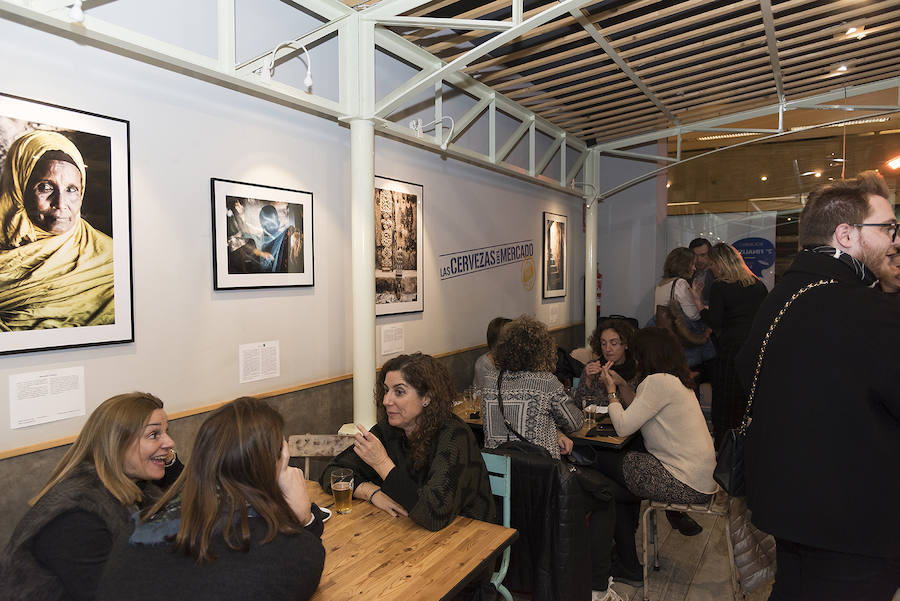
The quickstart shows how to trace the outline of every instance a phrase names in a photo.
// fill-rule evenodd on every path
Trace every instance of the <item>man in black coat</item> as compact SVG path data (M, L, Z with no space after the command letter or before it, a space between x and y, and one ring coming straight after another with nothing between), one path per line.
M745 454L747 498L755 526L776 536L778 569L770 600L889 601L900 583L900 374L896 360L900 340L900 303L870 287L898 247L897 224L883 180L868 173L854 180L831 183L811 193L800 216L800 240L803 250L758 311L748 338L737 357L736 368L748 394L763 341L777 315L802 287L820 281L831 282L805 291L786 310L769 337L753 400L753 419L748 431Z

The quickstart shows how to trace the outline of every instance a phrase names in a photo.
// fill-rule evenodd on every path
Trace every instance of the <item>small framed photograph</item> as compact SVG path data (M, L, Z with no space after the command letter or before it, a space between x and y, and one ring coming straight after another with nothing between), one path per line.
M567 217L549 212L543 212L543 298L565 297L567 293Z
M420 254L422 239L422 214L423 186L375 176L374 198L376 251L375 264L375 293L376 315L383 315L423 311L423 272Z
M229 289L307 286L314 286L313 193L290 189L211 178L213 229L214 288L218 290Z
M128 121L0 93L0 224L0 350L0 354L126 342L133 341L130 209L129 129Z

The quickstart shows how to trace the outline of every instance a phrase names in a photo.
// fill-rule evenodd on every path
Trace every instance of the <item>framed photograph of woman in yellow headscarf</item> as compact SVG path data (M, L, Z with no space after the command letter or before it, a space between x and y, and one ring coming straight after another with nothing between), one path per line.
M129 123L125 121L0 93L0 354L133 341L130 235Z

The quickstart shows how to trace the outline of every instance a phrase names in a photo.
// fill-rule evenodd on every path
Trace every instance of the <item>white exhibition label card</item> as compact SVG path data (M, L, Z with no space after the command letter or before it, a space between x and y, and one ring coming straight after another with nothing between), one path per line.
M85 415L84 367L74 367L17 374L9 376L9 392L10 428L15 429Z
M279 341L270 341L239 345L239 359L240 383L244 383L273 378L280 376Z
M388 355L400 353L404 352L404 331L402 323L401 324L387 325L381 327L381 355Z

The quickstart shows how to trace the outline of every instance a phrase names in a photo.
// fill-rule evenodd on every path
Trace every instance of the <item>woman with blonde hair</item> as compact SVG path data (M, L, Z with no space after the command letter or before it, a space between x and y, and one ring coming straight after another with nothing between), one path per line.
M135 392L113 397L105 401L91 413L76 440L56 467L48 482L31 501L32 506L17 526L5 550L0 571L0 590L6 591L8 600L72 599L79 600L94 599L98 582L115 540L129 536L132 527L129 517L148 496L158 495L159 490L147 482L162 479L166 473L166 467L175 463L174 443L167 433L168 420L161 401L151 394Z
M323 529L322 516L310 502L302 471L288 465L289 458L282 416L264 400L244 396L213 411L200 427L186 469L168 492L145 511L130 540L121 540L115 547L98 591L97 600L240 601L256 598L268 601L302 601L310 598L317 587L324 564L324 550L320 538Z
M717 445L728 430L739 426L746 403L746 398L735 371L734 358L746 339L755 315L768 292L765 286L749 269L738 251L731 244L717 243L710 251L711 268L715 277L710 294L709 307L704 307L701 312L703 320L716 334L718 360L712 375L712 415L714 438Z

